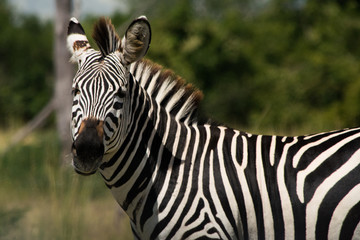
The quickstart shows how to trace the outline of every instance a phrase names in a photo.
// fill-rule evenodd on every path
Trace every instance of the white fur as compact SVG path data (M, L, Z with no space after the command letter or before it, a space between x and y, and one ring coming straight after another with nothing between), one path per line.
M79 21L74 17L73 17L69 20L77 24L79 24Z
M87 37L85 35L81 34L70 34L69 36L68 34L67 41L67 45L71 53L74 54L75 50L74 50L73 46L76 41L88 41Z

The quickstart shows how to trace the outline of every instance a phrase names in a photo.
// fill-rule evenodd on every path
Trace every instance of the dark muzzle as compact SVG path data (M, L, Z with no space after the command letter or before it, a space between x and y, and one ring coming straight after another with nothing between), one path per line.
M104 153L103 136L103 122L95 119L85 119L81 124L78 137L73 143L72 147L73 159L73 164L76 172L83 175L89 175L95 173L101 162Z

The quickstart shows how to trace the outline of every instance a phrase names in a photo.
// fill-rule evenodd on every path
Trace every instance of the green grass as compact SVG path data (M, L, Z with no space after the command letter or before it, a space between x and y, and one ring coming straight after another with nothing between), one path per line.
M61 240L66 239L133 239L127 217L120 209L110 192L105 186L99 175L85 177L77 175L69 164L60 164L58 159L59 147L55 131L50 130L34 133L18 145L5 152L6 144L12 132L0 131L0 239L57 239Z

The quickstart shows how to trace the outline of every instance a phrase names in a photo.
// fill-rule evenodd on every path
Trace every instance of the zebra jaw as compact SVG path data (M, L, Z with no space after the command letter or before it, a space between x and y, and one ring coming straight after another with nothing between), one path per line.
M98 159L96 159L93 161L95 164L89 166L89 165L84 163L88 161L80 160L76 154L76 150L74 151L73 149L73 159L72 164L76 173L77 173L84 176L89 176L95 174L97 170L100 165L102 158L103 157L99 157Z

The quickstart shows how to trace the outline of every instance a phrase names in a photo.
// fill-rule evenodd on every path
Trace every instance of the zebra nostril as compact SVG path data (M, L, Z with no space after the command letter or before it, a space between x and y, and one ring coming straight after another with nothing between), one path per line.
M76 139L73 144L73 152L74 156L78 157L80 161L88 162L95 161L100 158L101 158L104 153L103 137L102 124L100 126L101 121L91 119L84 121L82 127L81 131Z
M96 141L87 141L83 139L81 139L75 143L75 147L73 151L74 156L79 158L83 161L92 161L97 159L103 155L104 153L104 146L101 142L94 140Z
M101 163L104 152L104 146L101 139L98 136L95 129L90 128L83 131L75 141L72 146L73 162L72 162L76 172L85 175L89 175L95 173Z

